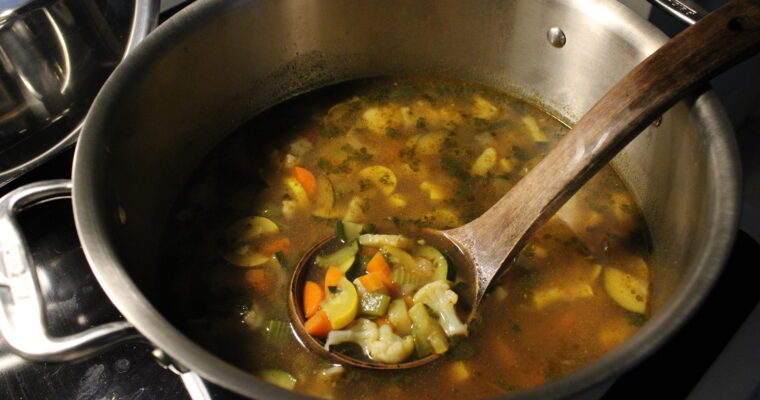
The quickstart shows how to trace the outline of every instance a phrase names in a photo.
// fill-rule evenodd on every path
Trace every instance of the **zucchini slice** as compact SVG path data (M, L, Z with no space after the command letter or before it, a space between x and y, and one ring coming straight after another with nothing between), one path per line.
M335 293L330 291L326 295L326 299L322 301L321 308L326 312L333 330L341 329L353 321L357 315L359 310L359 296L356 288L345 276L340 279Z
M331 254L325 256L321 255L317 255L316 260L317 264L324 268L328 268L330 266L334 266L340 269L344 274L348 271L354 262L360 246L356 240L352 240L344 247Z
M403 268L409 272L415 272L419 271L417 260L405 251L399 248L391 246L382 246L379 251L392 266L397 268L399 267Z
M433 281L440 280L446 280L448 275L448 262L441 252L435 248L430 246L421 246L415 249L414 254L415 256L424 258L432 262L434 269L432 279Z
M322 174L317 175L317 190L314 196L314 200L315 206L312 215L322 218L331 218L335 217L334 212L335 197L336 197L334 188L331 180Z
M364 168L359 173L359 177L369 181L387 196L393 193L397 184L397 180L393 171L386 167L381 165L375 165Z
M253 216L240 219L236 221L228 227L225 233L228 244L228 250L224 253L223 258L227 261L234 265L242 267L253 267L261 265L267 262L271 258L256 251L256 247L252 243L265 236L275 234L279 232L279 228L274 222L267 218L258 216Z
M607 267L604 271L604 286L607 293L618 305L629 311L644 314L646 311L648 296L648 281L641 279L615 268Z
M294 376L285 371L277 369L266 369L258 371L257 375L263 380L267 382L286 389L291 390L296 386L297 380Z
M227 238L230 243L241 243L260 238L263 236L279 232L278 226L271 220L267 218L259 216L254 216L252 217L247 217L237 220L227 228L226 233Z
M308 195L306 191L301 184L295 178L291 177L286 177L284 181L289 194L295 200L299 207L304 208L308 207L310 201Z
M342 241L347 242L358 239L359 235L363 233L367 229L365 225L353 222L339 220L337 223L336 232L338 236Z
M224 254L223 258L230 263L236 266L249 268L259 266L267 262L271 258L257 252L249 245L243 245L238 248Z

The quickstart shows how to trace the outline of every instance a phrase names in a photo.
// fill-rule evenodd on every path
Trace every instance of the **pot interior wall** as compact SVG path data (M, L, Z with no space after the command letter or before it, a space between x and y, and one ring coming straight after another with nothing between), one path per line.
M485 2L427 1L356 2L349 0L312 2L288 1L208 2L183 12L160 27L154 37L115 76L83 133L84 148L77 153L77 169L87 164L91 175L90 186L97 187L95 216L120 262L148 298L161 291L155 280L163 221L190 173L225 135L256 113L296 94L348 79L380 75L431 74L479 81L531 100L572 124L617 80L665 39L644 22L630 23L635 16L614 1L489 1ZM714 218L713 199L722 186L710 172L711 162L694 101L685 101L666 114L660 127L651 128L634 142L613 162L646 213L659 269L654 286L656 308L663 305L685 277L696 273L694 265L708 248L708 229ZM547 29L560 26L568 38L565 47L554 48L546 38Z

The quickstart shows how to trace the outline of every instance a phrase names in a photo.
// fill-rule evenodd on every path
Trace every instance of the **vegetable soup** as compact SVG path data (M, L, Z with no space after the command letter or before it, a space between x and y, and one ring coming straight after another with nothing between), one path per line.
M447 261L415 242L406 247L396 243L367 244L370 236L423 227L443 229L459 226L479 216L534 167L568 129L561 122L526 102L482 85L441 78L412 77L371 79L344 83L297 97L256 116L222 142L197 171L176 204L162 245L166 296L158 303L175 325L209 351L263 379L295 391L324 398L421 399L492 397L529 388L573 372L603 355L634 333L647 319L653 263L645 220L625 186L609 166L601 170L552 218L532 236L514 264L489 291L476 320L466 326L453 325L428 302L414 299L425 283L452 289L467 279L438 269ZM316 268L325 268L304 297L304 312L311 316L332 309L311 327L323 337L340 330L392 332L402 353L390 350L377 335L371 341L350 340L339 346L358 346L367 356L396 360L443 349L445 341L431 342L428 336L414 334L415 325L446 332L445 356L427 365L402 371L375 371L330 364L303 348L292 332L287 311L288 285L294 265L310 247L337 232L346 244L319 255ZM362 286L339 313L329 299ZM359 302L368 285L374 295L366 307ZM403 319L414 308L415 322ZM415 260L407 264L398 249Z

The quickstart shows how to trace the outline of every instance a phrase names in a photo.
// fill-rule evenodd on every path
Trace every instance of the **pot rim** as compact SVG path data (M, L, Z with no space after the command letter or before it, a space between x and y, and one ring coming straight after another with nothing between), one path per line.
M72 199L75 222L84 253L105 293L121 313L151 342L167 354L182 368L192 370L208 381L243 395L255 395L265 398L304 398L300 395L253 378L251 374L228 363L199 346L178 330L148 301L123 267L119 257L107 241L107 229L96 216L113 214L113 210L104 210L96 189L99 174L91 164L94 153L101 151L97 138L110 110L119 106L119 97L156 59L156 54L161 54L199 26L243 3L220 0L208 0L193 3L161 25L116 68L99 92L85 121L74 158ZM513 399L559 398L591 391L631 368L655 351L675 333L700 305L718 277L735 238L740 208L740 171L737 148L730 124L716 95L708 90L694 100L694 116L699 125L707 153L707 170L712 181L717 183L715 211L708 223L707 242L711 243L711 249L702 253L691 273L686 275L681 285L689 288L677 293L632 337L596 361L571 374L539 386L509 395ZM615 1L557 0L579 9L591 7L630 25L628 29L636 32L646 48L654 50L667 40L665 35L625 6ZM622 29L612 21L612 29ZM623 364L619 360L632 360Z

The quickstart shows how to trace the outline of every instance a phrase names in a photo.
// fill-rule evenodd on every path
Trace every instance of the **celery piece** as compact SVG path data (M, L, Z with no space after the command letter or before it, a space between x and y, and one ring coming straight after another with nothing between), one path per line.
M438 322L430 316L424 304L416 304L407 311L413 323L412 330L412 336L414 340L418 357L424 357L433 353L441 354L447 351L449 346L448 340L446 334Z
M296 378L287 372L282 370L276 369L266 369L258 371L257 375L263 380L267 382L281 387L290 390L294 388L297 382Z
M378 248L386 246L399 247L397 248L409 249L414 246L414 241L401 235L389 234L383 234L368 233L364 234L361 234L358 239L361 245Z
M358 238L359 236L365 229L364 225L358 223L347 221L338 220L337 223L336 232L338 236L342 241L347 242L351 241Z
M412 329L412 322L408 314L408 310L405 301L402 299L396 299L391 301L387 312L389 321L393 324L396 332L400 335L407 335L411 333Z
M360 246L356 240L351 240L348 245L327 256L319 255L316 258L317 264L325 268L331 266L335 266L345 273L350 269L354 262Z
M415 290L420 287L426 283L426 279L418 275L412 273L408 271L402 266L398 266L393 268L392 273L392 281L394 285L400 287L406 284L411 284Z
M380 317L386 314L390 303L390 296L384 294L371 292L365 292L361 294L360 303L360 313L365 316L372 317Z
M270 344L283 344L287 341L291 334L291 330L289 324L286 322L275 320L270 320L267 324L264 330L263 335L264 341Z

